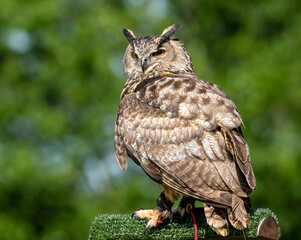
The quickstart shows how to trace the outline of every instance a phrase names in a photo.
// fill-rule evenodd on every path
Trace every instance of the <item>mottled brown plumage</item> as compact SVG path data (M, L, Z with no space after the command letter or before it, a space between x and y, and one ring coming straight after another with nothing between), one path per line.
M124 57L124 68L126 83L121 98L115 126L115 153L118 164L123 171L127 166L127 156L133 159L145 172L153 180L163 186L163 192L158 199L157 207L152 214L147 217L151 219L146 227L153 227L158 217L158 212L170 212L172 204L180 193L186 198L204 202L207 221L213 230L222 235L228 235L228 220L235 228L244 229L250 223L246 208L251 192L255 189L256 183L250 161L248 146L243 137L240 127L243 123L240 114L235 105L223 91L216 85L198 78L194 73L190 57L183 45L177 40L173 39L173 35L180 25L173 25L163 31L161 35L139 38L134 35L130 30L123 30L130 43ZM135 215L145 218L145 212L138 211ZM181 211L186 206L178 206Z

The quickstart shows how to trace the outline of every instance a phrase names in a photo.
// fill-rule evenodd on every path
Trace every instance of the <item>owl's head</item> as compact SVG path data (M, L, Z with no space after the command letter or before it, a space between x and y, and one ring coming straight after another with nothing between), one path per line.
M194 73L190 57L183 44L178 39L174 39L174 33L182 26L175 24L163 30L161 35L142 37L136 37L132 31L128 29L123 29L123 32L129 43L124 56L123 62L126 81L133 80L140 80L151 77L154 77L166 72L179 73Z

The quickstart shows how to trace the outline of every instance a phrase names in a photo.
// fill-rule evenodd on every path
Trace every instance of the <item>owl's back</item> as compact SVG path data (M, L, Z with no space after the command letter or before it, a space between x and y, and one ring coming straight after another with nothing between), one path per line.
M166 184L179 193L193 197L199 200L217 205L231 206L232 193L244 198L248 197L255 188L255 178L250 163L248 147L242 136L240 129L242 122L240 115L234 104L220 88L213 84L199 79L193 74L177 74L173 73L143 80L137 84L128 83L123 93L116 122L116 131L115 144L117 161L122 169L126 169L126 156L130 156L155 181Z

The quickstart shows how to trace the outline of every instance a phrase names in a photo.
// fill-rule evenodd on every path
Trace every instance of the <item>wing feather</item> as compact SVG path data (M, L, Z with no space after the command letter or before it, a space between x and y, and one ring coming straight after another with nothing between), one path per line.
M220 88L213 84L200 80L194 76L170 74L158 78L146 80L137 86L134 92L123 96L118 114L121 118L117 118L115 144L117 162L123 170L127 153L143 168L146 173L156 181L162 182L180 193L200 200L231 207L232 201L231 192L243 197L247 197L255 187L255 178L249 160L248 147L241 134L233 129L238 129L243 124L239 112L234 104Z
M235 130L227 131L225 137L226 138L230 138L230 141L228 141L228 147L230 151L232 151L233 156L236 160L237 163L245 178L250 189L251 190L255 190L256 186L256 181L252 167L250 163L250 159L248 146L244 139L243 138L240 129L239 130L239 131ZM229 144L231 144L231 147L229 147Z
M126 170L127 166L127 156L126 147L123 140L121 136L122 132L120 127L121 121L120 116L121 115L117 114L115 125L115 134L114 138L115 152L115 157L120 168L124 171Z

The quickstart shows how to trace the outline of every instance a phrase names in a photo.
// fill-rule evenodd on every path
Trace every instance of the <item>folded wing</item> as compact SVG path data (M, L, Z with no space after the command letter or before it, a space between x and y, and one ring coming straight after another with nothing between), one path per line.
M171 74L145 80L139 84L131 92L125 93L122 97L121 103L116 121L115 132L115 141L116 157L120 167L125 171L126 165L126 157L130 156L154 180L167 185L181 193L203 201L221 205L231 206L232 192L241 197L248 197L256 185L254 176L250 161L248 147L240 131L240 126L243 124L239 113L234 104L220 88L213 84L200 80L192 75L182 75Z

